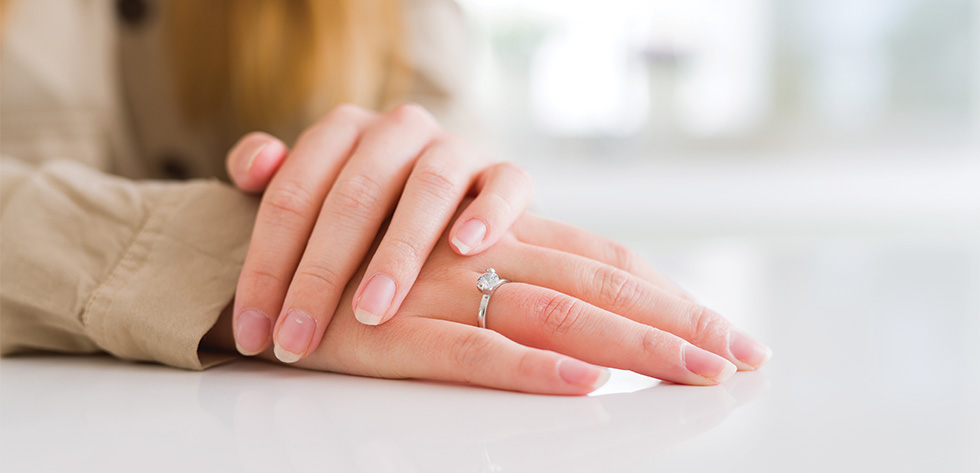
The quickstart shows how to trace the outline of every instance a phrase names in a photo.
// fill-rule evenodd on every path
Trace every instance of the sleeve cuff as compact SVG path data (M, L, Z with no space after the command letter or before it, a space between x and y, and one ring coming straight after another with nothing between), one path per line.
M153 361L187 369L200 370L235 358L234 354L199 352L201 339L214 325L222 311L232 300L245 256L259 200L213 180L184 183L177 185L159 183L145 184L156 188L158 198L121 257L89 299L83 312L83 322L92 338L100 347L118 357L138 361Z

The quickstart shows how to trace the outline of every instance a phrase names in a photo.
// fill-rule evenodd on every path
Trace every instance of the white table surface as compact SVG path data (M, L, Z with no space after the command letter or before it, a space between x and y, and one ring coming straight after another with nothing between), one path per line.
M104 357L18 357L0 361L0 466L3 472L61 471L492 472L747 471L757 472L896 471L976 472L980 470L980 228L973 200L949 219L921 227L913 221L879 221L870 227L849 223L781 231L770 224L757 233L728 229L708 235L647 231L641 236L620 234L698 297L773 347L775 357L761 372L738 374L718 388L667 385L632 373L615 372L610 382L593 396L576 398L537 396L418 381L389 381L290 369L252 361L237 362L203 372L189 372L148 364L131 364Z

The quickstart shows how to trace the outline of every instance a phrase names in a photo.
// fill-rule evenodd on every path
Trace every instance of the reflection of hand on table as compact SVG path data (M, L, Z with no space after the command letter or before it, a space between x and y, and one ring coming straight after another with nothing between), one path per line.
M325 379L306 374L285 378L271 372L276 382L260 386L241 385L234 416L236 450L246 471L266 471L287 465L298 472L330 470L376 472L399 471L613 471L633 465L656 452L707 431L720 424L737 407L756 398L769 387L763 373L746 373L721 386L704 388L649 382L652 386L634 392L572 398L526 396L496 391L480 391L421 383L398 384L398 402L392 402L391 385L384 381L332 377ZM202 385L202 398L211 396L207 377ZM227 396L226 387L215 385L213 395ZM639 377L629 373L614 372L613 383L620 377ZM246 374L255 367L225 367Z

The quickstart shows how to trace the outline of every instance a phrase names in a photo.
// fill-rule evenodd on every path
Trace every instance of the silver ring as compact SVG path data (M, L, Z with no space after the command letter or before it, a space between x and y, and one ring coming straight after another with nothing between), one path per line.
M486 328L486 313L490 298L495 291L502 285L511 281L504 279L500 279L493 268L488 268L486 272L477 279L477 288L482 293L482 297L478 315L478 321L480 328Z

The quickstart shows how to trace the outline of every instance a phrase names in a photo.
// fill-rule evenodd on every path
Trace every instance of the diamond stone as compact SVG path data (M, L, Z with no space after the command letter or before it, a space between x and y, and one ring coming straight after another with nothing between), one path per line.
M480 291L487 290L495 286L499 282L499 278L494 269L490 267L484 274L479 277L477 281L477 286Z

